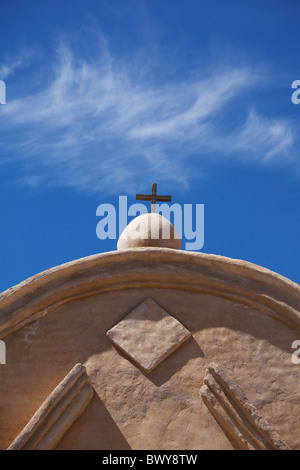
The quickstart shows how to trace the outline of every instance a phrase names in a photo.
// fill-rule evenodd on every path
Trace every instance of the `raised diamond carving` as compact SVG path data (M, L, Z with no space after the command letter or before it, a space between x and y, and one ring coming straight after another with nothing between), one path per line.
M145 371L149 373L159 364L189 338L191 334L178 320L173 317L151 298L148 298L131 311L125 318L118 323L106 333L107 338L116 346L119 348L141 367Z

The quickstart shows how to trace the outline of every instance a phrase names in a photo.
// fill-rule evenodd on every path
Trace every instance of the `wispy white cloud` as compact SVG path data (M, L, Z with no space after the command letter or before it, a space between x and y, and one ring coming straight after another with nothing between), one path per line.
M269 119L258 115L253 111L251 111L245 123L236 135L232 148L238 151L243 150L247 155L250 151L259 160L265 163L269 162L273 159L279 159L282 157L286 158L287 151L291 149L295 140L295 136L291 125L288 120L280 119Z
M283 154L288 154L295 144L295 135L289 122L283 119L267 119L250 110L243 123L234 128L227 125L229 111L234 113L234 101L259 83L259 75L249 68L239 68L213 71L203 79L195 78L192 73L188 80L161 85L157 81L145 80L146 72L142 66L138 70L113 58L106 49L99 51L99 59L79 58L69 47L61 46L45 86L37 89L36 93L10 100L1 109L3 124L0 131L0 146L4 159L7 154L20 161L23 169L23 180L31 185L46 184L55 184L71 186L82 190L119 192L128 187L128 183L134 183L155 178L172 180L187 185L196 159L203 160L219 153L239 159L241 154L246 158L269 164ZM192 154L194 161L189 164L187 157ZM9 73L17 66L12 64Z
M152 116L152 123L145 123L132 130L131 136L142 138L165 137L167 138L180 136L184 133L199 129L201 125L211 118L232 98L239 94L245 87L250 85L250 78L249 71L241 69L228 72L224 71L221 75L215 74L208 79L200 81L196 83L182 83L177 94L171 89L171 100L176 99L177 109L173 106L171 115L160 120L160 116ZM179 92L181 96L178 96Z
M23 50L17 57L12 58L8 61L6 63L0 64L0 78L1 80L5 80L10 76L14 74L16 70L20 69L26 63L30 60L31 55L31 51L27 50Z

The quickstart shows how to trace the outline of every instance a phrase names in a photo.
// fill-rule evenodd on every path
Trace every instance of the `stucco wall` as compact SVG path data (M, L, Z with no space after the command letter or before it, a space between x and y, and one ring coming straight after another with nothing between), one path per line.
M75 261L40 274L4 293L0 298L0 313L2 336L6 344L7 358L6 365L1 365L0 412L0 448L7 448L46 398L77 362L84 363L94 388L94 396L87 409L72 426L59 443L58 448L141 449L187 449L232 448L230 443L198 395L208 364L213 361L226 369L270 424L293 449L300 449L300 393L299 378L300 366L291 363L292 341L300 338L300 287L276 274L245 262L209 255L191 253L159 248L150 248L109 253ZM193 333L191 338L149 374L145 373L108 341L104 334L146 297L151 297Z

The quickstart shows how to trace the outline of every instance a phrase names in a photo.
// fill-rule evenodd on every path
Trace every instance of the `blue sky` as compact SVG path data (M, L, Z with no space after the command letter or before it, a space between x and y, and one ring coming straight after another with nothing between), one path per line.
M205 242L201 251L249 261L270 269L300 283L299 246L300 157L299 142L300 107L292 103L292 81L300 80L299 39L300 3L296 0L208 1L150 0L68 0L0 0L0 79L6 83L6 105L0 105L0 186L1 210L0 255L1 265L0 292L45 269L92 254L116 249L116 240L99 240L96 235L96 208L103 203L118 204L118 195L128 195L128 204L135 203L135 193L150 193L152 182L157 182L159 194L171 194L176 203L205 204Z

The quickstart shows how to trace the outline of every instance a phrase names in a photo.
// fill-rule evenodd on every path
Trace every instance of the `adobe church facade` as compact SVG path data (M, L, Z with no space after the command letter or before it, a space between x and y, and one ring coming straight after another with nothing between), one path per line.
M0 365L0 449L7 449L240 449L300 449L300 366L292 362L292 343L300 338L300 286L278 274L247 262L203 253L182 251L177 239L168 242L131 240L127 244L119 243L119 250L87 257L45 271L2 293L0 297L0 336L6 346L6 365Z

